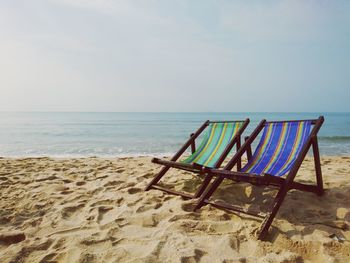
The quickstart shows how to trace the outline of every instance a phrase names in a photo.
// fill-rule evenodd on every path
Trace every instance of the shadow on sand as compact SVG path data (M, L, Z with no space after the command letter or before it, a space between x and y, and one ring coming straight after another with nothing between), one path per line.
M289 191L275 219L282 219L296 226L291 230L284 232L272 225L267 239L272 242L282 233L289 238L295 235L300 235L304 236L312 233L316 230L321 230L327 232L330 237L334 236L341 242L348 242L342 232L349 230L350 220L350 202L347 200L350 195L350 185L344 185L342 186L326 188L323 197L312 193L295 190ZM256 186L245 183L234 183L226 179L211 198L213 199L223 201L228 203L246 208L252 212L267 212L271 203L277 192L276 188ZM188 180L177 180L166 184L167 187L192 193L200 186L202 179L197 176L192 177L188 172L183 179ZM237 214L243 218L252 219L261 222L261 220L242 214ZM304 180L303 183L313 184L316 182ZM225 210L228 212L236 214L235 212ZM302 230L296 230L297 228Z

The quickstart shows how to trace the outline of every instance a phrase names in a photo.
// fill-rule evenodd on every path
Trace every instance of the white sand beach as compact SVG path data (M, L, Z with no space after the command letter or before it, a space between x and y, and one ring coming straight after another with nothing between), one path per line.
M212 207L209 205L196 212L192 211L194 200L187 200L155 190L144 192L144 187L159 170L159 166L152 164L149 157L104 159L98 158L68 159L35 158L17 159L0 158L0 262L7 262L350 262L350 202L350 157L322 157L322 167L326 191L324 196L320 197L314 194L295 191L289 193L270 229L268 241L257 241L256 236L260 221L245 215L239 215ZM215 196L230 202L263 209L274 191L243 184L227 183ZM172 171L163 180L169 186L193 192L200 180L188 172ZM314 182L313 161L309 157L303 165L296 179L305 182Z

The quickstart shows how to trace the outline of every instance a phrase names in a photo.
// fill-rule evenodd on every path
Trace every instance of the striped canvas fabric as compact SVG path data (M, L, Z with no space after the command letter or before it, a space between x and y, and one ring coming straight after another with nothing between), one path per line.
M204 136L203 140L196 151L189 157L182 161L184 163L194 163L209 167L214 167L219 158L224 151L227 146L236 134L243 122L235 122L231 123L227 122L221 123L213 123L209 124L208 130Z
M306 141L311 130L311 121L302 121L298 122L283 122L269 123L265 126L263 134L251 160L243 167L242 171L251 173L260 174L265 173L277 176L282 176L288 172L291 168Z

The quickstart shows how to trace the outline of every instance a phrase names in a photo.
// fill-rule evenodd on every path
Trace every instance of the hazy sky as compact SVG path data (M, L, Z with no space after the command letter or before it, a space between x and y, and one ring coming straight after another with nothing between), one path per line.
M134 0L117 1L107 0L10 0L0 2L0 110L35 111L262 111L350 111L350 1L310 1L306 0L274 1L232 1Z

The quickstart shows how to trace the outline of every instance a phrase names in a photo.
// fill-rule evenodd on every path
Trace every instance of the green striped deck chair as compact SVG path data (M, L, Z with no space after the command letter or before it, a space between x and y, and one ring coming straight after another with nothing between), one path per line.
M200 165L210 167L217 167L216 165L220 158L220 157L225 150L227 146L236 134L243 123L241 122L226 122L221 123L210 123L207 131L198 149L187 158L180 162L190 164L194 163Z
M210 182L209 178L204 178L203 183L194 195L188 193L180 192L165 188L156 184L160 180L170 168L175 168L192 172L200 175L203 167L214 168L218 168L224 161L235 145L237 150L238 150L241 144L241 136L249 122L249 118L244 121L207 121L198 129L196 133L191 134L190 138L178 152L174 156L170 161L156 158L152 158L152 162L164 166L161 170L146 187L146 191L152 189L150 188L161 190L173 194L180 195L186 198L195 198L200 196ZM182 161L180 158L188 148L191 148L191 155L182 159ZM196 148L196 140L203 132L202 140L197 149ZM241 161L237 162L237 168L240 169Z
M324 193L323 186L321 169L317 138L317 134L322 125L324 120L322 115L318 119L312 120L285 121L267 122L263 120L233 157L223 169L205 167L205 172L207 176L215 176L216 178L213 183L209 186L199 199L195 209L198 209L206 203L211 203L219 207L226 208L264 218L259 234L259 239L263 239L267 234L268 230L282 203L285 196L290 189L296 189L311 192L321 195ZM270 211L264 214L260 211L257 213L222 202L213 202L209 200L211 196L219 186L224 179L229 179L238 182L247 182L256 185L278 187L279 191L276 197L271 204ZM317 185L312 185L300 183L293 181L303 160L312 146L315 165L316 177ZM246 151L249 160L240 171L235 172L230 170ZM262 130L262 135L253 155L250 147L252 143Z

